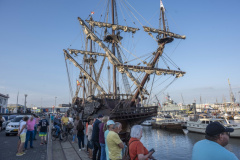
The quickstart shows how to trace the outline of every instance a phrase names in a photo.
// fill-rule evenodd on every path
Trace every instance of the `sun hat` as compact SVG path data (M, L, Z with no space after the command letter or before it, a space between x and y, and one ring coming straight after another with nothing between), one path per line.
M116 123L112 120L108 120L107 123L107 125L115 124Z
M206 129L205 133L210 136L214 136L220 134L224 132L233 132L234 130L233 128L229 128L222 125L221 123L217 122L213 122L209 124L206 128Z

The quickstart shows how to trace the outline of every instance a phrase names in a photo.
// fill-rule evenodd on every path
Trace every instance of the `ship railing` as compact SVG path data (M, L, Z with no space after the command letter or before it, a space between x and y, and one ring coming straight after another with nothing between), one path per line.
M140 115L145 116L154 115L154 117L156 113L157 115L157 110L158 106L153 106L151 107L139 107L119 108L121 109L117 108L113 113L113 117L118 116L126 116L124 117L129 116Z

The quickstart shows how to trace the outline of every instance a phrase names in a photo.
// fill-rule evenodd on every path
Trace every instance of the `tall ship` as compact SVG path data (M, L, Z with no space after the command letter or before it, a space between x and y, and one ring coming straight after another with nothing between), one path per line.
M69 112L80 114L81 119L86 120L90 117L96 117L100 114L108 116L115 121L122 123L122 133L128 133L132 125L139 124L148 119L157 115L158 105L154 105L154 98L160 89L161 85L164 91L169 86L177 79L181 77L185 74L170 58L164 51L165 46L170 43L175 39L185 40L186 36L171 32L166 19L165 9L161 0L156 5L159 10L157 15L161 15L154 20L159 26L155 28L147 21L143 17L128 1L124 1L108 0L105 4L99 3L98 8L85 16L88 18L77 17L80 24L80 34L82 41L80 45L81 49L69 48L63 50L68 76L70 90L72 93L72 104ZM71 80L70 64L73 64L78 70L78 74L75 80ZM159 80L163 79L167 77L168 83L163 86ZM101 5L107 8L103 10L99 10ZM78 82L73 85L72 81ZM144 22L139 21L141 17ZM119 18L121 14L123 19ZM137 41L146 41L141 43Z

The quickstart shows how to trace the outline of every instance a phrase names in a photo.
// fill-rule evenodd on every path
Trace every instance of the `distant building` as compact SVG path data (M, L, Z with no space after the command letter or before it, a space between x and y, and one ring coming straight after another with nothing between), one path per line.
M8 100L9 96L8 94L6 95L0 93L0 113L4 113L8 112L7 109Z
M18 104L8 104L7 106L9 114L10 113L23 113L24 109L24 105Z
M58 112L59 113L63 113L67 112L67 111L71 106L71 104L59 104L57 107L53 106L55 107L51 106L35 107L33 107L31 108L32 112L36 113L41 112L45 112L54 113L52 112L56 113Z

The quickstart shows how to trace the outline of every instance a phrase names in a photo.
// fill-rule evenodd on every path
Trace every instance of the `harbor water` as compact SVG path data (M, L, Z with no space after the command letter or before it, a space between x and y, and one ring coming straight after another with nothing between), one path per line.
M192 149L195 143L201 140L205 139L205 135L203 134L189 132L189 133L185 135L182 131L176 132L166 130L158 129L154 129L153 130L151 126L143 126L143 135L141 139L141 141L148 150L149 150L153 148L155 149L155 153L153 155L156 159L161 160L191 160ZM229 138L229 144L225 148L232 152L240 159L240 138ZM234 120L236 121L231 121L231 123L239 124L240 126L240 120Z

